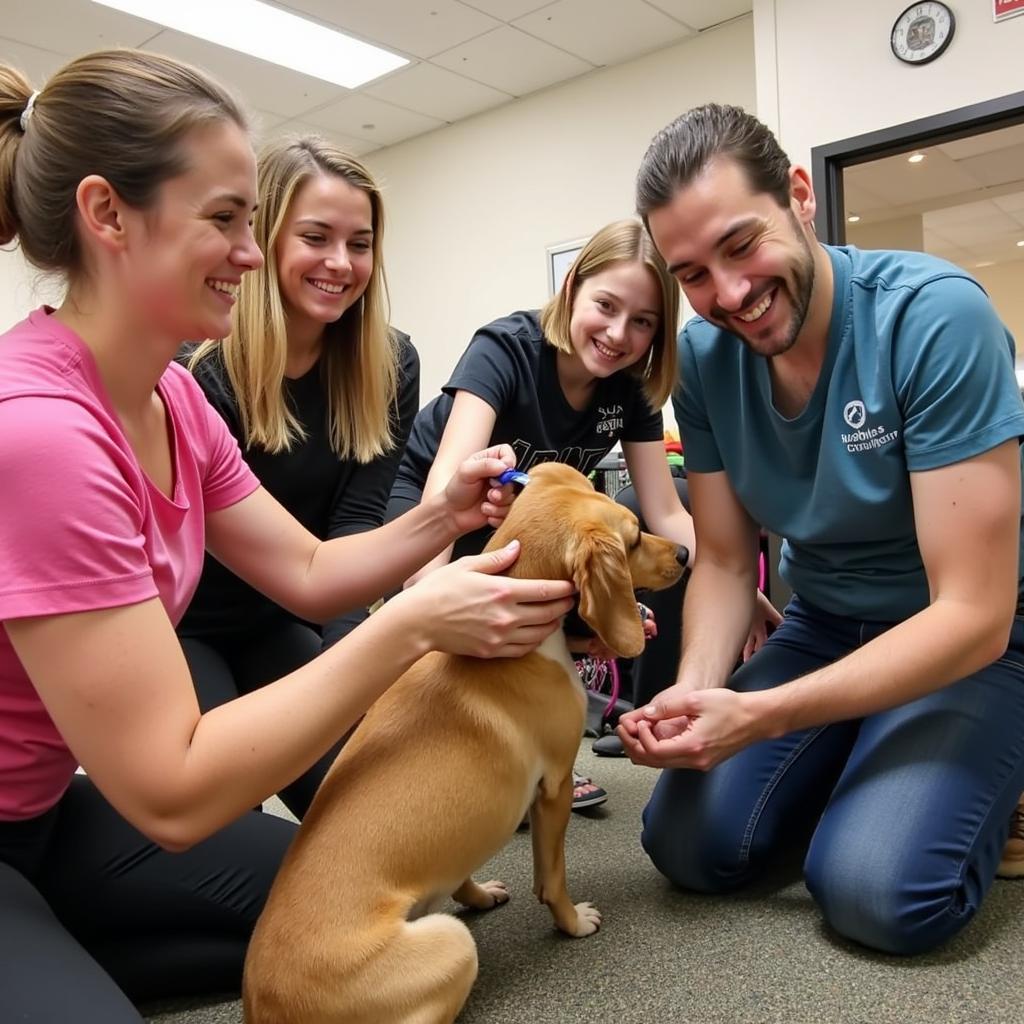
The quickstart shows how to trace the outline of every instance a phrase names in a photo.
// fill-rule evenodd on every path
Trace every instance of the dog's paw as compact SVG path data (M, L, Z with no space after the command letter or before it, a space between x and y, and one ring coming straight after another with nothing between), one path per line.
M464 906L479 911L486 911L505 903L509 900L509 891L506 883L499 880L490 880L479 884L470 877L452 895L454 900Z
M593 934L599 930L602 920L600 911L590 902L582 902L575 905L576 917L576 926L568 933L575 937L585 937Z
M486 904L480 907L480 909L490 909L508 902L510 898L510 893L507 884L500 880L492 880L494 879L479 884L480 889L485 893L489 900Z

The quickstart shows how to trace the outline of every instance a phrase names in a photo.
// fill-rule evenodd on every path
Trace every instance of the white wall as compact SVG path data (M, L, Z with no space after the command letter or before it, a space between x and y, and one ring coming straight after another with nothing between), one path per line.
M516 309L540 306L547 299L546 246L588 235L610 220L633 215L633 185L639 162L654 133L691 105L713 100L754 107L753 26L749 15L686 42L629 63L605 69L364 158L385 189L388 220L385 246L394 324L410 333L422 357L422 401L436 395L477 327Z
M757 110L762 120L774 129L792 161L809 166L813 147L1020 91L1024 86L1021 70L1024 47L1024 16L993 23L991 0L961 0L953 4L957 23L955 37L943 55L927 65L913 68L897 60L890 51L889 38L893 22L906 4L895 0L859 0L855 3L835 0L754 0L757 66Z
M973 268L969 271L987 291L1001 318L1015 339L1019 365L1024 361L1024 261L1016 260L981 268Z
M0 332L23 319L31 310L44 303L54 304L59 302L63 289L59 281L51 276L44 275L27 264L16 245L13 244L0 251Z

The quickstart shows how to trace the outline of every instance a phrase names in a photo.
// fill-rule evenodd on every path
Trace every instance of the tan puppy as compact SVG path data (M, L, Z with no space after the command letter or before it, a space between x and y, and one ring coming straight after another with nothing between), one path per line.
M533 653L518 659L483 660L433 653L421 659L375 703L325 779L278 874L248 951L243 985L247 1024L435 1024L455 1020L477 975L477 952L468 928L453 916L434 912L449 896L469 907L486 910L509 899L503 882L475 883L470 874L503 847L530 808L535 894L549 907L557 926L572 937L596 932L601 916L590 903L572 904L566 889L563 843L572 801L572 770L583 727L586 697L560 630ZM641 532L635 515L596 491L580 473L562 464L539 465L489 547L519 538L523 550L511 573L520 577L573 579L580 593L580 615L611 649L626 657L638 655L645 644L633 588L661 589L681 576L674 543Z

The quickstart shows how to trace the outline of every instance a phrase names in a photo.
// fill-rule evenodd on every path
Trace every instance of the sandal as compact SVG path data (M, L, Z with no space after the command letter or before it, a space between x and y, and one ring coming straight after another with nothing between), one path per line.
M574 767L573 774L573 791L572 810L583 810L598 806L607 801L608 797L604 789L596 785L588 778L578 773ZM525 831L529 829L529 812L523 819L517 827L517 831Z
M573 774L573 791L572 810L576 811L599 806L607 801L608 796L605 790L593 783L591 779L580 774L574 769Z

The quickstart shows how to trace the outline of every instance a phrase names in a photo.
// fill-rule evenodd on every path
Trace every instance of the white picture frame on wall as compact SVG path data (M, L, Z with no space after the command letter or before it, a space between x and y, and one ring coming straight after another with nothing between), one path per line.
M547 255L548 291L549 297L553 296L560 290L566 274L577 256L589 238L582 238L549 246L546 251Z

